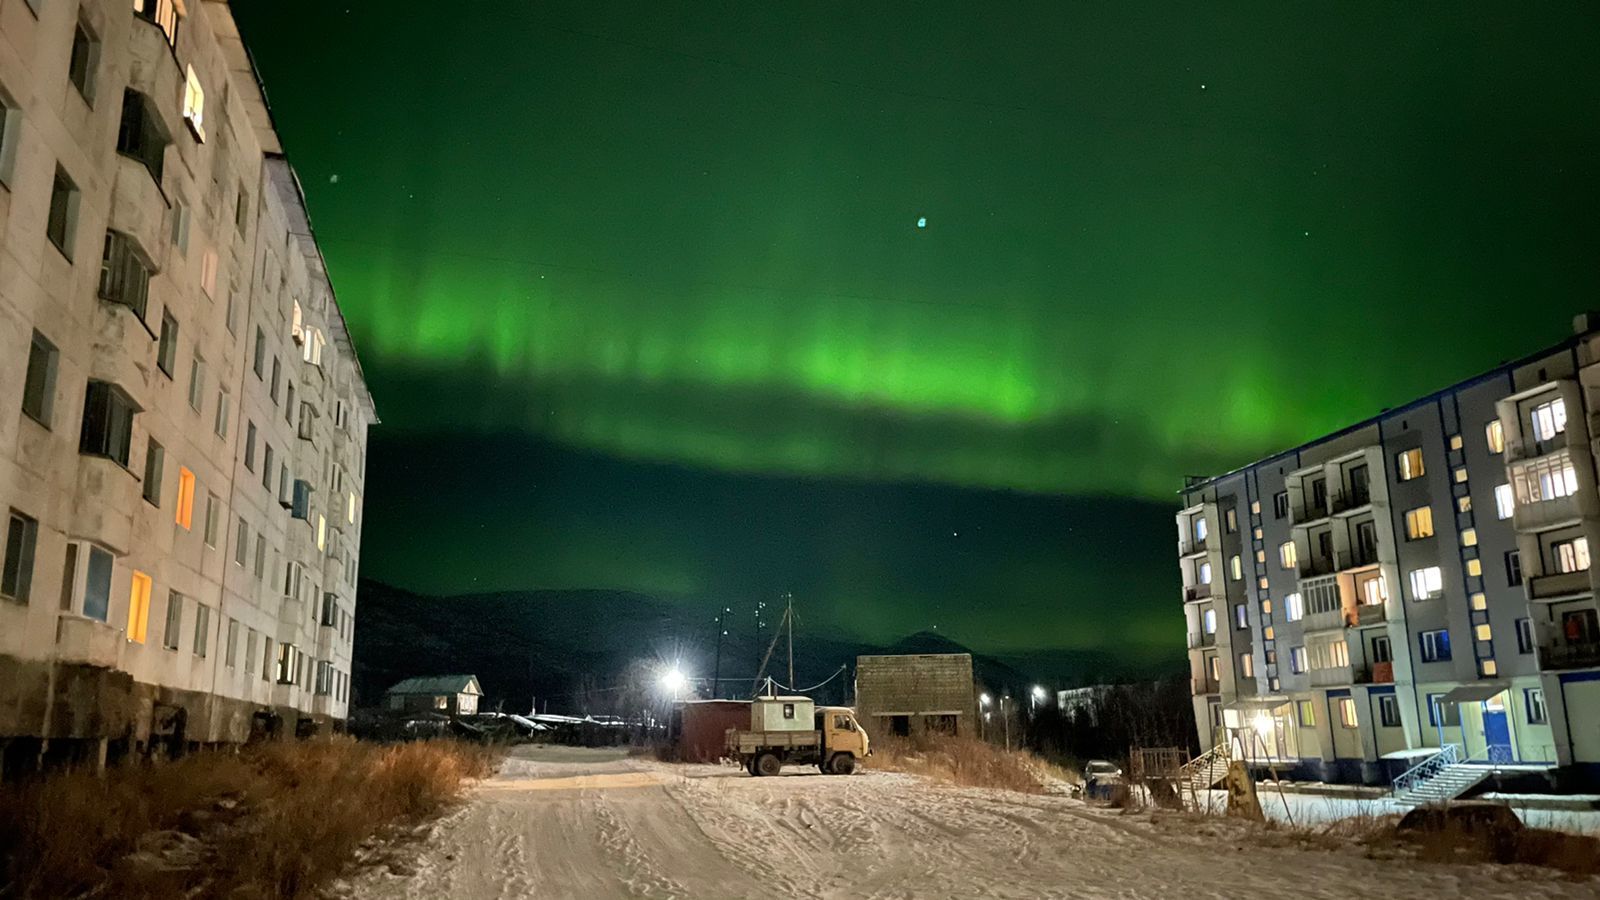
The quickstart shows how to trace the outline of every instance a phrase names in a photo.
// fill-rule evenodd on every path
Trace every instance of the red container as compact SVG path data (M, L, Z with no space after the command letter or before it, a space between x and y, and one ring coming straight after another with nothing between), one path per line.
M724 755L725 736L728 729L748 729L750 725L750 701L730 700L702 700L682 702L679 711L681 724L676 737L676 747L679 759L686 762L715 762Z

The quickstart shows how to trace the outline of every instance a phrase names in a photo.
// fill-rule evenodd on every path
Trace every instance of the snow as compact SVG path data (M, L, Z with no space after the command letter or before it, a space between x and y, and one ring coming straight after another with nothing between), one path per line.
M850 777L824 776L794 766L777 778L754 778L733 767L668 765L609 750L528 746L516 748L496 776L478 785L466 806L437 824L429 840L403 851L405 861L387 870L371 871L338 887L342 897L399 900L445 897L479 900L504 897L1021 898L1129 898L1242 896L1293 896L1300 900L1346 900L1353 896L1424 896L1441 900L1595 897L1595 885L1571 883L1539 870L1432 865L1369 858L1360 851L1309 849L1258 840L1237 820L1117 813L1066 797L938 786L913 776L863 770ZM1296 797L1302 811L1341 810L1346 798Z
M1334 796L1275 792L1269 784L1258 784L1257 791L1264 815L1279 823L1309 826L1323 825L1342 819L1357 817L1370 818L1405 812L1412 806L1401 804L1385 797ZM1585 834L1600 835L1600 810L1572 808L1562 809L1530 808L1526 804L1551 801L1551 795L1502 795L1485 794L1481 799L1506 801L1526 825ZM1226 791L1212 790L1208 798L1212 809L1219 811L1226 807ZM1561 800L1578 800L1564 796Z

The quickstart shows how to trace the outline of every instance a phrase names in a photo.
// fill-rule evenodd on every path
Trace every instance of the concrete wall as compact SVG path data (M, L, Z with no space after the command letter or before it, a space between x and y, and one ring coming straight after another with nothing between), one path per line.
M345 716L366 427L376 419L295 185L225 1L191 0L172 44L156 25L134 16L130 0L70 2L0 2L0 98L8 108L0 159L0 515L14 510L38 522L27 598L0 598L0 665L12 672L0 727L11 760L24 753L52 754L47 741L112 741L135 748L181 721L188 743L244 740L262 716L325 723ZM136 404L127 465L78 451L88 380L111 381ZM99 298L101 252L109 229L126 235L152 272L145 312ZM167 140L159 174L116 150L125 89L139 92ZM22 413L23 386L35 329L58 349L49 415L41 420ZM270 442L275 461L312 485L317 517L295 520L277 501L277 474L264 486L263 457ZM103 620L86 614L86 563L91 546L112 554L109 610ZM57 168L78 187L64 252L45 236ZM81 23L98 41L88 97L66 80L71 42ZM284 312L297 297L327 344L320 366L305 361ZM277 685L274 656L283 641L306 653L308 674ZM284 399L288 382L322 413L303 440ZM280 368L277 395L251 368L257 327ZM184 120L184 84L191 68L205 93L203 129ZM135 572L151 586L143 640L133 628ZM166 317L178 326L170 372L158 365L158 337ZM193 475L193 512L187 524L177 516L182 471ZM299 598L284 595L284 573L293 561L307 572ZM145 480L152 439L163 448L159 490ZM248 523L244 566L234 563L241 517ZM333 624L321 625L322 592L335 594ZM257 425L252 471L244 467L249 422ZM326 538L334 521L344 531L336 551ZM351 414L336 428L332 411L341 401Z

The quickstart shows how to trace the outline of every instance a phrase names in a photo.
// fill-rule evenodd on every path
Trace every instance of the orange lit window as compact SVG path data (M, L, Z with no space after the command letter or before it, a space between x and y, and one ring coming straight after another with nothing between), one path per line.
M180 466L179 487L176 509L176 523L187 530L191 529L192 522L195 488L195 477L191 470Z
M149 576L139 571L133 571L127 632L127 640L144 644L147 635L148 615L152 583Z

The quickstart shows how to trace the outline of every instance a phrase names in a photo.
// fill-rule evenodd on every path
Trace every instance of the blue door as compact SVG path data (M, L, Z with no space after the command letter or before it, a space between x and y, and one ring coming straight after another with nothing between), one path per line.
M1506 712L1503 707L1497 710L1488 708L1486 704L1483 713L1484 729L1489 761L1499 763L1513 762L1513 756L1510 732Z

